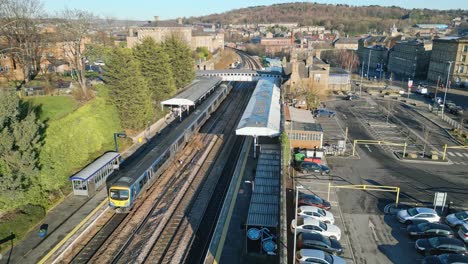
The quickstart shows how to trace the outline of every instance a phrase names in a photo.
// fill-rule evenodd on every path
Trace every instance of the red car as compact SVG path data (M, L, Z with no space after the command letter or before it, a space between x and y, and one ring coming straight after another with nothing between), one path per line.
M330 202L323 199L315 195L311 194L309 194L299 193L298 204L298 206L306 205L309 206L315 206L326 210L330 210L331 209L331 205Z

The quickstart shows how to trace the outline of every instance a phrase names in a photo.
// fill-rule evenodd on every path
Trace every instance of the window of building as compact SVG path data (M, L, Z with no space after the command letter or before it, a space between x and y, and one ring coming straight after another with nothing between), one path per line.
M459 73L464 73L464 66L462 65L460 65L459 69Z
M463 53L464 52L468 52L468 45L464 45Z
M466 55L462 55L461 57L461 61L464 62L466 62Z

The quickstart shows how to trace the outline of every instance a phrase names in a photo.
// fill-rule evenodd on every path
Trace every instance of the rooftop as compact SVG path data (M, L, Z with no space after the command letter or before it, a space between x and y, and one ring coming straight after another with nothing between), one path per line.
M320 124L316 123L309 123L299 122L293 121L292 127L292 131L293 130L310 131L323 132L323 130Z
M267 136L272 137L280 135L280 92L278 78L268 77L259 80L255 89L238 125L236 131L236 135L255 136Z
M72 180L80 180L85 181L89 179L100 169L106 165L120 156L120 154L116 152L107 152L100 157L96 160L74 175L69 179Z
M184 105L188 105L192 106L196 104L199 100L216 88L221 82L223 78L217 77L199 77L196 79L180 93L174 97L168 100L161 102L162 105L177 105L179 106Z

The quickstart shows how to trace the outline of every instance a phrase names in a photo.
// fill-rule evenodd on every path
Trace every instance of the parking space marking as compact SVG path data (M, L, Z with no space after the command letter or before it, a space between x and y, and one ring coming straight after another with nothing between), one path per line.
M463 156L461 153L457 152L455 152L456 155L460 157L464 157Z
M461 153L466 157L468 157L468 154L466 153Z
M452 152L447 152L447 154L449 154L450 156L454 156L456 155Z

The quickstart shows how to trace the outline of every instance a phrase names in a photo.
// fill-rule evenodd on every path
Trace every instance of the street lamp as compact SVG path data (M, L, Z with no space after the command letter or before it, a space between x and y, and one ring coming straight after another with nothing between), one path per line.
M114 138L115 148L116 152L119 152L118 146L117 137L122 138L126 138L127 136L125 132L118 132L114 133Z
M453 62L454 61L448 61L449 65L448 66L447 76L445 92L444 91L444 96L442 110L442 117L444 116L445 104L447 92L450 81L450 77L449 79L450 74L451 66Z
M295 203L296 201L295 208L295 213L294 217L295 221L294 236L294 242L293 257L293 264L295 261L296 250L297 234L297 223L298 205L298 197L299 189L303 189L304 187L300 185L298 186L296 186L296 192Z

